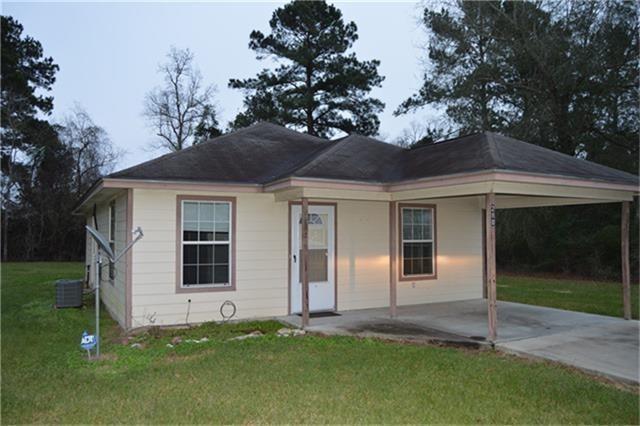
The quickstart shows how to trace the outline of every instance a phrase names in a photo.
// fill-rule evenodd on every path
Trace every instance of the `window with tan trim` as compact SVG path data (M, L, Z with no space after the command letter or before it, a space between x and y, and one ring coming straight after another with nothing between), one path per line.
M424 279L435 278L436 273L435 228L435 207L423 205L400 205L400 235L401 245L400 249L401 261L401 278L414 279Z
M179 205L179 245L180 255L178 267L180 272L179 289L229 288L233 287L233 258L232 254L233 236L233 202L229 200L184 197L178 201Z

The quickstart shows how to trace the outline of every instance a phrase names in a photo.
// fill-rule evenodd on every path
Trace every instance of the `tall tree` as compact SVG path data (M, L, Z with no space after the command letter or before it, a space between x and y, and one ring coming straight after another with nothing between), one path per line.
M581 2L577 1L517 2L474 2L456 1L441 9L425 8L423 23L430 36L427 67L421 90L401 104L395 114L402 114L427 105L445 106L452 122L463 132L495 129L573 155L579 154L592 158L600 157L605 151L626 150L626 157L637 154L638 120L633 120L638 111L638 39L637 12L633 4L626 2ZM623 166L627 169L636 170L636 161Z
M57 125L59 138L70 157L70 164L72 164L73 180L71 190L74 194L81 195L97 180L103 175L110 172L122 155L122 151L115 148L106 131L95 123L86 110L77 104L58 127Z
M422 21L429 34L428 65L421 90L402 104L395 113L400 114L428 105L444 106L452 125L463 133L480 130L494 130L569 154L578 156L635 173L638 169L639 103L639 49L638 12L635 3L622 1L592 2L551 0L511 2L507 1L473 2L455 1L437 9L426 7ZM506 265L585 274L617 275L619 260L609 258L603 247L610 247L618 229L619 211L615 206L587 206L583 207L500 211L498 221L498 260ZM633 245L633 257L638 257L637 244ZM540 234L540 228L554 231Z
M424 10L422 21L430 34L430 40L428 50L428 66L425 70L423 85L419 91L400 105L394 113L398 115L410 112L429 104L446 107L447 115L465 132L500 127L504 121L499 109L493 107L501 103L500 91L493 82L500 71L501 47L493 33L497 14L488 2L461 1L454 4L458 7L444 7L438 10L428 8Z
M309 134L321 136L331 136L339 132L358 132L368 135L376 134L379 127L378 113L385 107L380 100L367 96L374 87L380 86L384 78L378 74L379 60L359 61L354 53L347 53L358 37L356 24L352 22L345 23L340 9L323 1L307 1L295 0L275 10L269 23L272 32L268 36L257 30L251 33L249 47L255 51L259 60L270 58L280 64L274 69L263 69L256 77L242 80L231 79L228 86L245 91L245 111L239 114L233 123L232 127L242 127L257 121L265 120L305 130Z
M209 136L214 136L221 133L217 128L216 111L213 103L214 85L204 85L202 74L194 63L194 54L188 49L178 49L173 46L167 56L167 61L159 66L159 72L163 75L164 85L154 89L145 96L144 113L149 125L156 133L158 141L152 144L153 148L178 151Z
M7 236L9 229L10 218L18 204L16 200L20 176L28 173L27 161L30 154L37 150L39 139L27 136L33 127L41 128L47 124L37 116L49 114L53 107L53 98L44 94L52 89L58 67L51 57L45 57L41 43L29 36L23 35L23 26L12 17L1 16L1 85L0 116L2 143L0 154L2 177L2 221L3 237L2 255L5 260L8 255Z

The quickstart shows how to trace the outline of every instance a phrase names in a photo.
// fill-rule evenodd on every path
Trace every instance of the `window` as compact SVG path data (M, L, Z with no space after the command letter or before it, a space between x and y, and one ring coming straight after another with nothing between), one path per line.
M115 254L115 240L116 218L116 210L115 201L112 201L109 205L109 233L108 235L110 248ZM109 278L113 284L113 282L116 276L116 271L115 264L110 261L109 264Z
M328 262L329 244L328 214L322 214L310 213L308 216L308 262L307 267L309 282L324 282L328 281ZM302 277L302 262L299 262L299 277ZM299 258L302 259L302 250L300 247Z
M181 276L178 289L197 288L233 288L232 271L232 253L233 229L232 218L233 202L229 200L208 199L204 200L198 199L179 199L180 218Z
M412 279L421 278L434 278L436 269L435 260L435 229L434 225L435 211L434 207L426 206L413 206L401 207L401 248L402 270L401 278L408 278Z

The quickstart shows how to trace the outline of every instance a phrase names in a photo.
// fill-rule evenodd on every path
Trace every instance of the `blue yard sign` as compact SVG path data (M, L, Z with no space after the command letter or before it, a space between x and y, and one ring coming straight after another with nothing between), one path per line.
M88 352L96 346L97 341L95 335L89 335L86 330L85 330L82 335L80 346L84 349L88 351Z

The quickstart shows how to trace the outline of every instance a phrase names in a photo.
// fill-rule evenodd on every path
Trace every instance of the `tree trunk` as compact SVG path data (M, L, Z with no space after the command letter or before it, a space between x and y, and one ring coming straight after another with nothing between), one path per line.
M313 135L317 135L314 128L313 111L314 111L313 100L312 75L313 69L311 64L306 65L306 104L305 108L306 114L306 119L307 133Z

